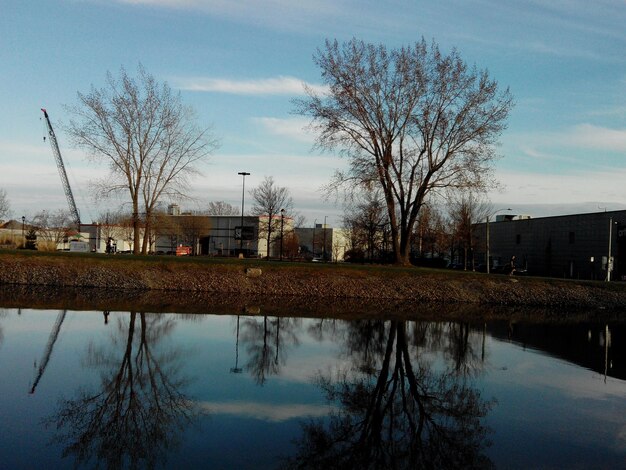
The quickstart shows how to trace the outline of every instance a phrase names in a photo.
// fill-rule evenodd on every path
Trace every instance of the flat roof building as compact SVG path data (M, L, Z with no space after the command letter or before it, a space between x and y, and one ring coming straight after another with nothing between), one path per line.
M487 263L487 233L489 241L489 261L491 267L497 267L509 263L512 256L516 256L516 267L526 268L531 275L578 279L602 280L607 278L607 268L612 268L609 280L626 280L626 211L603 212L538 218L507 216L497 218L495 222L475 224L473 232L476 262Z

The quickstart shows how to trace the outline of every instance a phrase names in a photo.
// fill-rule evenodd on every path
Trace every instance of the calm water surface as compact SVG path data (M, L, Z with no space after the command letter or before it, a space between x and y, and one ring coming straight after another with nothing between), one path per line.
M624 324L540 324L495 322L474 324L417 321L308 319L283 317L156 314L133 312L114 312L0 309L0 469L126 467L239 469L290 467L313 468L626 468L626 329Z

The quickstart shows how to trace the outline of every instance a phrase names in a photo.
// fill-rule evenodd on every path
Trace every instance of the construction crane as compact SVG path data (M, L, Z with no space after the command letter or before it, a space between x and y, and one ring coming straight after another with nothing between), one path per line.
M35 390L45 371L61 328L61 326L66 316L67 310L62 310L57 317L42 356L39 366L35 364L36 374L32 386L30 390L30 394L34 394Z
M80 231L80 225L81 223L79 213L77 209L73 195L67 176L59 148L57 139L52 126L46 109L41 108L41 110L44 114L47 125L48 134L50 143L56 162L58 169L60 175L72 218L77 230Z

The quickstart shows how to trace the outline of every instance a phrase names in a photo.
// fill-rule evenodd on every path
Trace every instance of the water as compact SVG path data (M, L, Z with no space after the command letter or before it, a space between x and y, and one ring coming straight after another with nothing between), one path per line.
M524 320L477 322L361 318L346 320L276 316L189 314L3 308L0 313L0 468L138 467L231 469L292 467L317 468L626 468L626 411L625 324L618 322L537 323Z

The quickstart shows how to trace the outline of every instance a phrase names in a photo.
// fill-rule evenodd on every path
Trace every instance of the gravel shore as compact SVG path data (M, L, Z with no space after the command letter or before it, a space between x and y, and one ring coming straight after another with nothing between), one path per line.
M185 262L163 258L157 260L123 259L110 259L104 256L78 257L70 255L27 256L18 253L0 253L0 285L43 286L58 288L89 289L111 293L156 291L163 293L163 298L174 298L197 295L208 298L216 294L249 298L262 297L289 297L332 301L354 299L370 302L407 302L413 304L461 304L519 306L561 308L626 310L626 286L622 283L591 282L484 274L422 269L402 269L332 265L250 262Z

